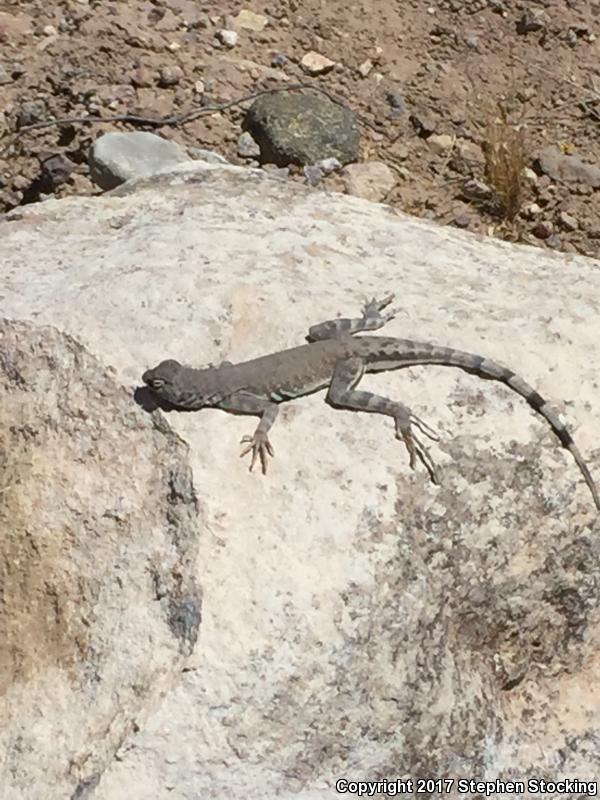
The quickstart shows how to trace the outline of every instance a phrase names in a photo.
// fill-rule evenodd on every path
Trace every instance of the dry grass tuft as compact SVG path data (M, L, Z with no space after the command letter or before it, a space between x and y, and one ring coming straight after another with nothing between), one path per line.
M509 123L506 114L500 108L500 115L487 123L483 145L486 181L493 193L492 201L495 213L511 222L520 211L524 198L524 181L523 172L527 162L524 132L523 128Z

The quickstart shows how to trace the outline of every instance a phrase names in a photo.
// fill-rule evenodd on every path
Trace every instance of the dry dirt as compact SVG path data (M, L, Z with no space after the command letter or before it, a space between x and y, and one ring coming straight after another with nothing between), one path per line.
M155 118L178 114L203 105L224 103L259 90L302 81L321 87L344 100L362 120L362 160L384 160L399 179L385 200L410 213L471 230L598 257L600 244L598 191L585 182L565 184L542 174L536 156L551 144L590 163L600 163L600 88L599 67L600 3L583 0L366 0L350 5L342 0L282 0L273 3L209 2L189 0L0 0L0 212L49 195L98 193L88 176L87 155L91 141L108 130L152 130L187 147L212 148L236 163L249 163L237 156L237 141L247 103L179 125L70 123L32 130L26 126L51 119L129 114ZM489 153L512 156L515 138L528 171L511 220L495 201L465 193L466 180L490 181ZM264 15L269 21L263 31L240 30L236 46L226 47L216 36L242 8ZM312 49L337 62L333 70L319 77L306 76L299 63L303 55ZM340 185L335 176L323 185ZM300 170L291 179L304 180Z

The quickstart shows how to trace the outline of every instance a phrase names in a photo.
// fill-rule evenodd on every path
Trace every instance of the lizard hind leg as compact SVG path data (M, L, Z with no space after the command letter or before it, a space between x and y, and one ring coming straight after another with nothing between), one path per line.
M431 428L405 405L369 392L354 389L364 374L364 362L359 358L350 358L337 363L327 396L327 401L335 407L381 414L394 417L396 437L404 442L409 454L409 464L412 469L416 469L417 459L424 465L432 482L437 485L440 483L434 462L427 448L415 433L414 428L436 442L439 438Z

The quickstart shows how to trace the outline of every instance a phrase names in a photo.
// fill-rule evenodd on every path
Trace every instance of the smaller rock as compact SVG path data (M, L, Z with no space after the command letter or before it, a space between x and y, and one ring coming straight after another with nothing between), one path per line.
M237 154L242 158L258 159L260 156L260 148L249 132L245 131L239 137L237 143Z
M455 141L454 137L448 134L433 134L427 139L427 143L434 152L439 155L447 155L452 148Z
M263 30L268 23L268 18L263 15L259 14L247 9L242 9L233 20L233 25L236 30L243 29L259 32Z
M561 211L559 215L559 222L563 229L569 231L573 231L578 229L579 225L577 219L571 215L567 212Z
M315 75L324 74L330 71L335 66L335 62L315 51L308 51L303 57L300 63L303 70L311 75Z
M288 62L287 56L281 53L278 53L273 55L271 59L271 66L275 68L280 68L285 66Z
M234 30L224 29L220 29L216 35L218 40L224 45L230 48L234 48L238 41L238 33Z
M318 184L324 176L334 171L341 169L342 165L338 159L333 157L332 157L319 160L312 165L308 165L303 168L303 173L309 185L314 186Z
M533 234L538 238L542 240L548 239L554 232L554 227L550 221L546 220L540 220L532 229Z
M206 89L204 80L200 79L198 79L194 84L194 90L195 94L200 95L200 96L204 94Z
M189 160L184 151L174 142L166 140L150 132L136 131L123 133L119 132L110 132L100 136L94 142L89 153L90 178L103 189L112 189L130 179L150 176Z
M534 170L529 167L524 167L521 174L524 181L534 186L538 181L538 175Z
M41 120L45 114L45 103L41 100L33 100L29 101L25 101L20 108L17 118L17 124L18 128L24 127L35 123Z
M517 33L523 35L532 32L540 31L546 27L546 21L544 12L540 9L525 11L518 21L516 27Z
M164 88L167 88L178 84L184 76L182 68L177 65L172 66L165 66L160 69L159 78L159 85Z
M465 229L469 227L471 220L470 216L466 213L462 213L454 217L454 223L458 228Z
M487 184L480 180L476 179L468 179L463 186L463 192L466 197L479 200L488 200L492 195L492 189Z
M350 164L345 167L342 173L347 193L356 196L375 202L383 201L396 184L396 175L385 163L377 161Z
M403 95L400 91L392 90L391 91L387 91L385 96L386 100L393 109L403 113L406 111L406 103L405 99Z
M526 205L522 208L521 214L524 218L529 219L533 219L540 214L543 210L539 204L533 202Z
M58 32L55 26L49 24L43 27L43 34L48 37L52 36L56 36Z
M455 145L458 155L465 161L477 164L483 164L485 160L483 152L480 146L471 140L465 139L458 139Z
M362 76L360 77L366 78L369 74L373 68L373 62L369 59L368 59L358 66L358 73Z
M437 123L431 114L427 112L415 112L410 115L410 121L417 133L422 138L427 138L437 130Z
M137 88L146 88L152 86L154 82L154 73L148 68L139 66L133 70L130 76L130 81L133 86Z

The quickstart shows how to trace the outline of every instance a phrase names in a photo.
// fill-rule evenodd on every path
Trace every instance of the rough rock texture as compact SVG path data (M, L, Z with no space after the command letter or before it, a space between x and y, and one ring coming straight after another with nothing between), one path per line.
M361 385L407 403L442 434L432 451L440 467L442 487L431 486L422 470L412 474L389 419L329 409L320 393L285 405L271 435L276 454L268 476L248 473L237 442L257 421L215 410L164 415L189 445L197 493L207 509L207 534L199 539L198 582L205 592L200 639L180 682L126 740L89 795L95 800L216 798L330 800L337 777L600 778L600 646L600 533L587 489L571 459L539 418L507 388L449 368L429 367L365 377ZM355 198L303 190L251 170L196 164L194 170L122 187L102 198L43 203L3 222L2 305L4 313L65 327L112 366L126 387L138 387L142 371L169 356L195 365L250 357L300 343L309 325L340 313L353 315L366 297L395 290L405 311L386 327L386 334L445 343L487 355L512 366L564 411L596 479L600 476L597 308L600 289L599 264L582 258L565 259L429 225ZM136 469L150 469L156 454L135 455ZM62 725L75 732L72 715L61 712ZM23 709L34 703L24 691Z
M161 420L144 414L109 372L77 342L53 328L0 321L0 637L0 796L5 800L80 797L97 782L114 754L165 691L170 689L197 640L201 603L196 579L198 534L196 503L185 446Z
M360 134L355 114L343 104L333 102L322 94L310 91L288 93L284 92L267 95L258 98L249 109L244 124L261 148L261 162L285 166L289 164L311 164L322 159L335 157L343 164L357 160Z

